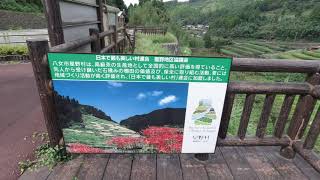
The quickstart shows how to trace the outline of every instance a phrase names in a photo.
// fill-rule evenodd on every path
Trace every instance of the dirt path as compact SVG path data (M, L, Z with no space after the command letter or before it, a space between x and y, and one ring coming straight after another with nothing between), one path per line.
M19 176L18 162L32 157L32 153L34 149L40 142L32 143L32 134L35 132L45 132L45 127L38 94L32 70L31 64L1 65L0 63L0 140L1 144L0 149L0 180L4 179L8 180L15 179Z

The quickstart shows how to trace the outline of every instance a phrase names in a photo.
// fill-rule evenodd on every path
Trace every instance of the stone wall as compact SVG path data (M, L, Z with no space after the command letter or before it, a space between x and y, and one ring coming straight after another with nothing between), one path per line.
M175 55L180 55L180 51L179 44L177 43L166 43L161 45L163 46L161 47L168 49L170 53L170 54Z

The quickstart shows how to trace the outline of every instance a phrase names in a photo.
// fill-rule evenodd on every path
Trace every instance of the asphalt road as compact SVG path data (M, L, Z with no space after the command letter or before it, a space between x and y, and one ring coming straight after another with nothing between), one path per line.
M34 78L31 64L24 64L8 65L0 64L0 180L9 180L18 178L19 174L18 162L24 160L32 158L34 150L40 142L32 138L33 132L45 132L45 127L39 98L36 85Z

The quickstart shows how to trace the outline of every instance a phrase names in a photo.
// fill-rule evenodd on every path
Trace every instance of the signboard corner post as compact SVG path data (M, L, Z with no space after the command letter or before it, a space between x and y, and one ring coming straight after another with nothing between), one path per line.
M62 132L58 123L58 118L56 110L54 104L54 97L52 89L52 83L48 64L47 55L49 48L48 40L44 39L38 39L36 40L27 40L27 43L29 51L29 55L32 65L37 86L44 117L45 123L50 141L50 145L54 147L54 146L58 145L62 137L63 137Z

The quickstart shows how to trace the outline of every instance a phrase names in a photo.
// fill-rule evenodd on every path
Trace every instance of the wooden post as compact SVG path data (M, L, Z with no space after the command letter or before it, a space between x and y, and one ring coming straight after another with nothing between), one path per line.
M308 94L300 97L298 102L290 124L287 133L289 137L292 141L299 139L303 136L304 132L314 108L316 103L316 99L311 95ZM288 158L293 158L295 155L295 153L291 143L289 146L283 147L281 149L280 154L285 157ZM306 81L311 85L318 85L320 82L320 75L319 73L315 73L308 76Z
M112 38L115 44L114 49L115 49L114 52L117 53L118 53L118 43L117 45L118 37L117 26L112 26L113 31L114 29L113 37L114 38Z
M96 39L95 41L91 42L91 52L94 53L99 53L97 54L101 53L101 43L100 39L99 30L95 29L89 29L90 36L94 36Z
M238 136L240 139L244 139L246 134L247 129L251 114L255 98L255 94L247 94L245 101L244 108L243 106L243 111L241 116L240 123L238 131Z
M263 138L265 134L265 130L266 130L270 114L271 114L271 112L275 98L275 95L273 94L267 94L265 99L264 104L260 118L257 128L256 135L259 138Z
M304 143L303 148L308 149L313 149L314 146L320 133L320 107L317 112L316 116L313 121L310 129L308 133Z
M281 138L285 128L286 123L287 123L290 112L294 101L295 97L294 95L286 95L284 100L279 114L278 119L275 126L274 136L278 138Z
M54 97L52 89L52 84L47 58L47 53L49 49L48 40L27 40L27 43L29 51L29 56L32 63L34 74L36 81L40 98L46 126L51 146L58 145L60 140L62 137L62 132L58 122L58 118L56 110L54 106Z
M236 94L231 93L227 93L225 99L225 101L222 116L221 122L219 130L219 137L223 139L225 139L227 135L227 132L231 115L234 101L235 95Z
M100 21L100 24L98 24L99 30L99 32L103 32L105 31L104 24L104 20L105 22L104 18L103 5L104 7L102 0L96 0L96 4L98 5L97 12L97 20ZM100 40L100 44L103 45L100 47L105 47L105 42L104 38L101 38Z
M62 22L60 9L59 2L58 0L42 0L43 2L45 15L47 19L47 25L49 36L51 47L56 46L65 42L64 39L64 35L62 26Z

